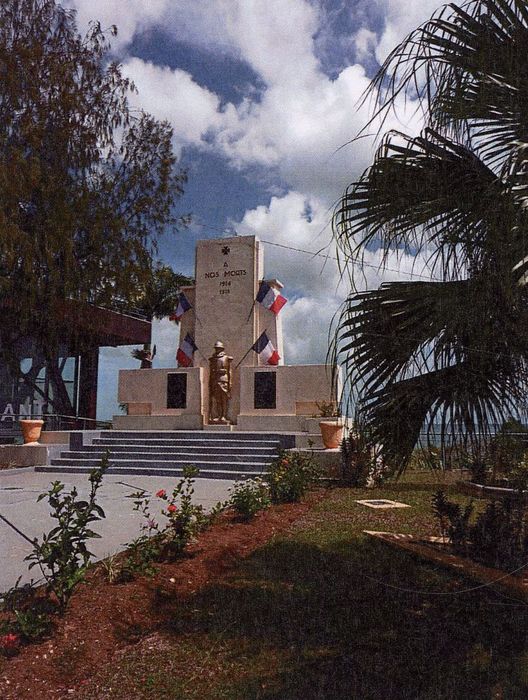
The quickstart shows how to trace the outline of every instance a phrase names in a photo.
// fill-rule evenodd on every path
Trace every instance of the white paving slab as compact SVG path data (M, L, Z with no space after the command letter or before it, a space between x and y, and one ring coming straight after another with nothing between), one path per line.
M406 508L411 507L407 504L387 499L364 499L362 500L357 500L356 502L361 505L374 509L383 509L402 508Z

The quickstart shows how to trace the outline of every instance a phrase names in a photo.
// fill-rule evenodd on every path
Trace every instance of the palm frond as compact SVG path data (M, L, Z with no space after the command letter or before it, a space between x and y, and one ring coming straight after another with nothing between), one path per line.
M487 275L470 279L448 282L393 282L348 298L343 308L336 337L336 359L344 365L347 385L353 387L358 420L367 427L373 439L382 444L385 456L400 468L408 457L409 445L414 445L422 429L433 431L439 421L444 433L475 435L478 429L484 433L524 398L527 352L528 317L525 291L517 285L513 298L502 279L493 281Z
M393 251L427 255L438 282L400 282L348 296L338 322L332 350L334 360L345 367L345 383L356 402L356 417L398 471L404 467L423 430L430 437L440 425L441 438L476 439L509 415L527 409L528 377L528 0L471 0L461 7L446 5L391 53L373 82L372 89L378 92L378 111L374 118L381 116L403 96L416 101L424 110L426 130L416 139L393 132L385 137L371 167L347 189L334 214L334 232L346 264L361 262L367 252L381 248L383 263Z
M380 445L385 460L399 473L405 468L414 448L423 435L433 445L437 439L454 444L478 443L493 433L494 427L518 412L518 405L514 398L519 388L518 377L506 376L491 376L486 373L475 373L470 365L463 363L390 383L358 406L358 420L366 427L372 442Z
M504 235L518 224L519 208L510 187L467 147L443 137L429 128L418 138L409 138L397 132L390 132L379 149L372 165L358 182L349 186L333 216L337 240L345 254L352 259L360 258L368 247L380 246L385 254L398 249L415 255L426 249L435 265L441 264L443 278L464 276L468 267L478 268L483 266L482 258L502 247Z
M402 92L408 93L423 103L431 127L452 135L458 140L470 140L486 162L491 165L502 165L514 156L519 145L528 142L528 82L526 78L526 57L528 50L528 12L525 0L472 0L461 7L451 4L442 8L432 19L413 32L387 58L373 82L371 89L377 91L379 111L385 112Z

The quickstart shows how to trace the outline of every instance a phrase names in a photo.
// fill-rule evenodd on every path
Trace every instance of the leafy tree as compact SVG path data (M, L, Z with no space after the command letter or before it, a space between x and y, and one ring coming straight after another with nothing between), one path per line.
M334 219L337 238L353 269L368 248L380 247L386 257L391 251L425 255L429 261L435 280L385 283L377 290L358 292L355 285L341 312L335 340L335 356L344 362L348 382L355 394L358 418L395 468L403 470L422 431L431 436L440 424L443 439L478 439L511 415L518 415L527 394L528 324L528 232L526 206L528 202L528 3L524 0L472 0L461 7L447 5L394 50L382 66L371 87L377 94L378 115L385 116L400 94L418 100L424 112L425 128L417 138L394 132L386 134L368 171L347 189L336 210Z
M172 315L178 304L178 297L181 287L192 284L193 280L181 274L174 272L169 266L157 264L146 279L142 287L138 289L132 300L135 307L144 313L149 319L156 318L160 319Z
M35 351L54 369L61 342L61 322L65 305L73 302L112 306L119 300L127 302L152 285L157 237L168 227L176 228L183 220L175 215L174 202L182 193L187 174L178 166L171 145L172 132L168 123L131 109L127 98L134 87L115 62L110 61L108 39L98 23L93 24L85 38L78 35L73 12L65 10L53 0L3 0L0 7L0 286L3 310L0 338L3 360L17 370L21 341L29 335L38 341ZM72 323L70 343L80 350L84 338L77 337Z

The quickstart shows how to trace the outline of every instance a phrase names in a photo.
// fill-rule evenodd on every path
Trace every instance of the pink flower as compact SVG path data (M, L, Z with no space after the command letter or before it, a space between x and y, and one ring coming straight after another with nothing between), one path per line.
M166 496L166 491L165 489L161 489L157 491L156 496L156 497L161 498L165 498Z
M173 513L177 511L177 507L173 504L170 504L167 509L169 513Z

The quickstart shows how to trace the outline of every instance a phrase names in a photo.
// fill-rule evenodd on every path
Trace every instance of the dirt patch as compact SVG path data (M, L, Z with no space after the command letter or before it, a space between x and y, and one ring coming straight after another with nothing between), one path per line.
M65 617L59 620L51 638L40 643L24 647L19 655L11 659L0 659L0 696L4 700L19 700L39 698L65 698L74 696L77 690L85 687L94 673L100 671L117 654L156 631L163 623L163 599L168 597L184 599L209 584L222 578L242 559L267 542L277 534L287 530L325 496L326 491L320 490L311 494L303 503L275 506L259 514L250 523L240 523L227 514L201 536L189 547L185 557L174 563L157 565L158 573L152 578L139 578L126 584L112 585L107 582L103 569L98 565L89 575L87 581L75 595Z

